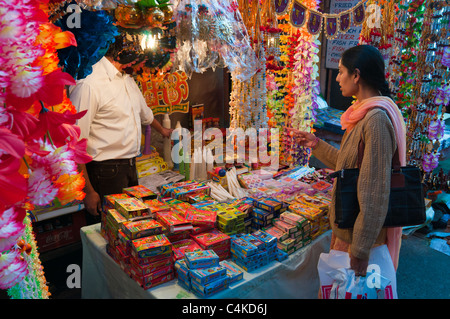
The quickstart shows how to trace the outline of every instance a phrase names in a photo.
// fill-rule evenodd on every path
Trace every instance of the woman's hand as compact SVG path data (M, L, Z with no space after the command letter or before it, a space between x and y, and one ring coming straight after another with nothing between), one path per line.
M364 259L360 259L356 257L355 257L350 254L350 267L353 271L354 270L356 276L366 276L366 275L368 264L369 261Z
M314 149L316 146L319 140L320 139L313 134L308 132L300 131L298 131L297 134L297 138L296 140L298 141L299 145L312 148Z

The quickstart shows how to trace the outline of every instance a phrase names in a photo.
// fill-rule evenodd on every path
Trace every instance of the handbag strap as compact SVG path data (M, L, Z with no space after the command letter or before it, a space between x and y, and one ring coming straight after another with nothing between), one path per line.
M392 169L395 171L399 171L401 167L399 156L399 154L398 147L397 147L394 153L392 160ZM362 168L361 167L362 162L364 153L365 145L364 141L361 139L358 146L358 169Z

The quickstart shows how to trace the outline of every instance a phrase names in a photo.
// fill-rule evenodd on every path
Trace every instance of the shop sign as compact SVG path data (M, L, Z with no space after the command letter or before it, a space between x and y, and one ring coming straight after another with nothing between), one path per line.
M161 79L151 79L148 81L139 83L144 97L148 106L152 109L154 115L168 113L170 114L175 112L186 113L189 111L189 103L187 100L189 93L189 86L187 82L187 76L185 72L177 71L172 73L168 73Z

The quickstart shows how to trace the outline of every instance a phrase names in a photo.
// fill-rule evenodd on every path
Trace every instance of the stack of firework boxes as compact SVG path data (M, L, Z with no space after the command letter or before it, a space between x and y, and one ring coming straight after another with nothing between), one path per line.
M278 239L277 247L284 252L291 254L297 250L305 246L311 242L311 225L308 219L302 216L289 211L285 211L277 218L273 219L272 225L264 229L265 232L274 236Z
M249 234L239 234L231 236L231 247L232 259L235 263L246 271L250 272L268 264L275 260L283 261L288 255L277 248L277 238L263 231L259 230Z
M273 219L278 218L281 213L285 211L287 206L283 203L275 199L267 197L253 200L252 219L252 231L260 230L272 224Z
M178 284L187 290L191 291L196 295L200 297L208 297L227 288L231 284L242 279L243 277L243 272L237 267L225 260L220 261L219 256L212 250L202 250L200 251L186 252L183 258L180 259L175 262L175 267L178 278Z
M147 289L171 280L174 278L174 274L172 250L172 244L164 234L165 228L161 223L151 217L152 213L142 200L151 200L153 195L148 196L132 197L136 195L136 189L124 189L124 194L111 195L105 196L104 210L106 210L103 227L104 231L104 235L107 240L107 252L120 266L125 272L129 275L141 286L145 289ZM143 190L142 186L138 186L139 190L141 196Z

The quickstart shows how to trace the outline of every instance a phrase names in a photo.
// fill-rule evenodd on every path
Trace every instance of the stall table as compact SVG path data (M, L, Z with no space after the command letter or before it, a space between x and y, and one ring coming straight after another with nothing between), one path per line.
M252 272L244 272L244 279L231 285L226 289L211 296L210 298L225 299L225 298L268 299L317 298L319 289L319 280L317 270L317 265L320 254L329 251L331 236L331 231L327 231L316 238L308 245L292 254L282 262L274 261ZM83 251L82 280L82 298L113 299L142 299L146 298L167 299L197 299L197 296L178 285L176 279L147 290L142 288L122 270L119 265L106 253L106 241L100 233L100 223L81 228L81 236Z

